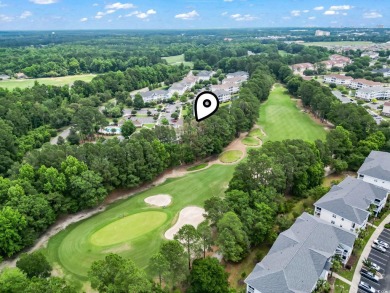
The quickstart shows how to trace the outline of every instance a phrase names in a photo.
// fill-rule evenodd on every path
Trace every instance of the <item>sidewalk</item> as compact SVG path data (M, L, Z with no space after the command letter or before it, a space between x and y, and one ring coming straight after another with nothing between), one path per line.
M377 239L384 229L384 225L390 221L390 215L388 215L378 226L370 238L362 253L356 266L356 268L353 277L351 287L349 293L356 293L358 290L358 286L360 278L360 271L362 267L362 263L365 258L367 258L371 250L371 246L373 243L374 239Z
M333 276L337 279L339 279L345 283L351 286L352 286L352 282L337 274L338 273L333 273Z

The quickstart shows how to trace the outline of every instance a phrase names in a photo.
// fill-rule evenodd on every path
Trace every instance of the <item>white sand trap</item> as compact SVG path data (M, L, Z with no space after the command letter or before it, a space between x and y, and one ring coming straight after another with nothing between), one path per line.
M171 196L166 194L158 194L160 195L151 196L144 199L145 202L151 205L162 207L167 206L171 203Z
M192 206L184 208L180 212L179 217L177 221L174 226L169 229L165 232L165 238L172 240L173 239L175 234L179 231L181 227L187 224L190 224L196 227L204 220L204 216L202 215L206 212L203 208Z

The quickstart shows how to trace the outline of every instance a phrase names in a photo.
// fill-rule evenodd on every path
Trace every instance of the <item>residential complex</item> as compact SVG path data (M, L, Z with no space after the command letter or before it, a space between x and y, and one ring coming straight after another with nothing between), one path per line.
M372 73L383 74L384 77L390 77L390 68L384 68L380 69L377 69L372 71Z
M372 204L373 205L375 214L378 214L383 208L387 200L388 195L388 191L380 187L352 177L348 177L339 184L332 187L330 191L314 204L315 210L314 212L316 216L332 224L344 229L354 232L358 229L365 229L370 214L369 210Z
M390 116L390 102L385 102L383 106L382 113L382 115L386 116Z
M314 204L314 215L303 213L290 228L279 235L269 252L245 280L247 287L247 293L260 293L313 292L319 279L327 279L331 266L332 258L337 254L345 265L351 254L358 229L365 229L370 212L379 213L386 204L390 190L390 153L376 151L372 151L359 169L357 178L348 177L338 184L332 187L329 192Z
M331 266L331 260L334 255L339 255L345 264L351 254L354 242L357 236L356 234L345 230L307 213L303 213L290 228L279 235L269 252L260 263L257 264L254 269L245 281L248 293L270 293L303 292L312 292L316 286L318 279L326 279L329 273Z
M290 66L294 73L302 73L302 75L305 70L313 70L315 69L315 65L311 63L298 63L300 64L295 64Z
M328 31L316 30L315 32L315 36L330 36L330 32Z
M382 83L369 80L363 79L353 79L350 84L350 88L355 89L367 88L371 87L382 86Z
M333 83L339 85L349 86L351 82L353 79L352 77L343 75L333 74L335 75L328 75L324 76L324 82L327 83Z
M379 99L377 100L384 99L389 99L390 97L390 88L380 87L382 86L378 86L374 87L364 88L357 90L355 95L356 97L366 101L371 101L374 99Z

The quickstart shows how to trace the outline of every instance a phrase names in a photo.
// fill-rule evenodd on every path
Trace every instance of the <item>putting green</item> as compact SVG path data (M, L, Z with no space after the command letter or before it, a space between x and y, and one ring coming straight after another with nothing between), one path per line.
M238 150L230 150L224 152L219 156L219 160L224 163L233 163L239 160L243 154L243 152Z
M116 221L109 224L97 231L90 237L90 242L95 245L100 246L106 246L120 243L129 240L136 238L151 231L156 228L161 226L165 222L167 218L167 214L163 212L153 211L149 211L131 215Z

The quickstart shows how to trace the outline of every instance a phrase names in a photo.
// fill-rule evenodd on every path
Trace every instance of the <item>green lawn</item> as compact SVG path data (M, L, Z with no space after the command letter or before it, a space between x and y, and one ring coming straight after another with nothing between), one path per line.
M239 160L243 154L241 151L237 150L229 150L231 151L226 151L222 153L219 157L219 160L224 163L231 163L235 162Z
M282 57L287 55L290 53L285 52L287 51L282 50L278 50L279 55L283 56Z
M69 85L73 83L73 82L77 80L81 80L86 82L90 82L96 75L92 74L87 74L83 75L77 75L60 77L50 78L25 79L15 80L17 79L8 80L4 81L0 81L0 87L11 89L18 87L24 89L22 88L32 87L36 81L42 84L58 86Z
M349 285L338 279L336 279L334 286L334 293L348 293L350 289L350 285Z
M162 59L165 59L169 65L180 65L182 63L186 66L190 66L188 67L193 68L193 62L186 62L184 59L184 54L181 55L165 57L162 57Z
M187 168L187 171L196 171L204 168L208 166L208 163L204 163L200 164Z
M243 139L242 138L242 143L248 146L256 146L260 144L259 140L253 137L247 137Z
M325 139L326 133L323 127L311 119L309 115L300 110L293 100L290 99L289 95L285 93L286 89L279 85L272 91L267 101L262 104L260 108L260 117L257 124L261 125L266 134L266 136L262 139L265 141L273 141L289 139L302 139L308 141L314 141L317 139Z
M175 223L177 216L181 209L190 205L203 206L205 200L213 196L222 196L233 174L235 165L214 165L207 169L174 179L170 179L163 184L152 188L128 199L117 202L109 206L107 210L90 218L72 225L57 234L50 239L47 247L44 251L51 263L56 266L60 266L65 275L73 280L86 281L87 272L92 262L102 258L108 253L112 252L135 261L140 268L145 268L151 256L157 252L163 240L163 234ZM161 208L148 205L143 201L146 197L159 194L168 194L172 196L172 203L169 207ZM153 221L145 221L145 217L152 217Z
M248 136L251 137L256 137L260 139L262 139L263 135L260 129L256 128L257 129L254 129L250 131Z

